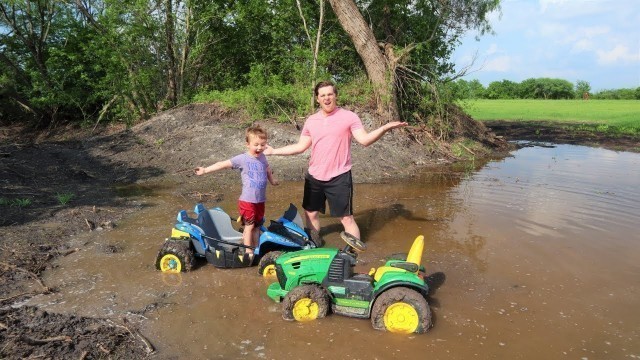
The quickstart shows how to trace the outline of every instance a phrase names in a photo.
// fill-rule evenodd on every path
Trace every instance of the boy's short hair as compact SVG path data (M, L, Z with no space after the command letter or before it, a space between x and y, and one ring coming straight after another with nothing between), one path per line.
M263 128L258 125L254 125L246 129L245 134L245 139L248 144L250 136L256 137L262 140L266 140L267 138L267 132Z
M317 84L316 85L314 89L314 97L317 97L318 95L319 89L323 87L332 86L334 94L337 96L338 95L338 91L336 85L331 81L327 81L322 81Z

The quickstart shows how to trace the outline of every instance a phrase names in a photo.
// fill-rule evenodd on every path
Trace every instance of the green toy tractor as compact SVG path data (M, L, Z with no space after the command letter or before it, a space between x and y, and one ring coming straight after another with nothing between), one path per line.
M399 333L425 333L431 326L431 313L427 300L429 290L422 273L424 268L420 265L425 238L421 235L416 238L406 258L387 260L384 266L374 268L367 274L354 273L353 269L356 263L357 252L365 250L365 245L356 238L344 232L340 234L347 244L344 249L318 248L282 254L275 260L275 270L278 281L268 286L267 295L277 302L282 302L282 315L285 320L296 321L309 321L327 316L330 307L333 313L358 318L370 318L375 329Z

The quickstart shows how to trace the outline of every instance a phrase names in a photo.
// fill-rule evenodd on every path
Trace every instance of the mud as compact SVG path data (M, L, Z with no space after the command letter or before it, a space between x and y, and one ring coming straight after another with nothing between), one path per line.
M79 233L109 231L125 216L146 206L130 197L144 190L145 184L170 181L180 185L183 197L199 201L223 198L228 187L237 181L237 173L221 172L215 175L215 188L210 177L196 177L191 173L194 167L226 159L244 151L243 130L250 122L240 114L227 112L215 106L200 104L171 110L128 129L120 127L84 128L66 127L38 133L36 137L31 130L13 126L0 127L0 266L0 357L9 359L36 358L52 359L143 358L154 353L153 343L137 330L140 319L86 318L50 313L20 304L38 294L58 291L41 281L41 274L53 265L53 259L79 251L72 239ZM419 168L450 163L453 159L435 151L425 151L424 142L404 129L392 132L370 147L354 146L354 177L357 182L381 182L410 176ZM279 180L297 180L302 178L308 159L306 155L290 157L273 157L269 160ZM281 124L263 120L262 125L268 128L271 146L278 147L297 141L300 124ZM98 244L105 252L120 252L118 244ZM497 127L497 132L503 131L503 139L525 134ZM617 144L637 152L638 139ZM365 126L371 127L374 121L364 113ZM496 142L504 141L491 135L487 139ZM551 137L540 140L555 140Z
M618 151L640 152L640 136L607 134L586 129L577 129L556 123L541 121L527 124L527 126L514 122L496 120L484 122L494 133L507 139L521 140L537 142L550 142L560 144L565 144L582 145L596 147L600 147L611 150Z

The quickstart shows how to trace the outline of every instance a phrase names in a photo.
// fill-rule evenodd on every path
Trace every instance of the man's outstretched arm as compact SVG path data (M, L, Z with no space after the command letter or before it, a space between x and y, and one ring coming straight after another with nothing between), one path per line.
M279 148L275 149L269 146L262 152L266 155L294 155L302 153L308 149L311 145L312 141L310 136L305 136L301 135L299 139L298 143L289 145Z
M409 124L405 122L395 121L387 123L376 129L370 132L368 132L363 128L354 131L353 136L357 142L364 146L368 146L374 143L378 140L387 132L393 129L403 127Z

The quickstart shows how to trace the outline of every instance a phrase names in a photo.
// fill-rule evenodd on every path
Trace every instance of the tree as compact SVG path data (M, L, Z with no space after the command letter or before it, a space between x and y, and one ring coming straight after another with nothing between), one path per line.
M54 126L59 120L86 121L96 115L105 100L105 94L96 88L105 74L101 65L102 61L91 46L98 40L96 34L82 21L82 17L72 3L49 0L35 1L16 0L0 2L0 60L4 65L0 69L8 87L5 93L7 98L2 105L15 109L8 111L22 121L31 121L40 126ZM3 111L2 118L7 113Z
M485 96L490 99L513 99L518 97L518 84L514 82L507 80L503 80L501 81L495 81L490 83L485 93Z
M344 29L350 37L355 47L363 62L370 80L372 82L378 106L378 112L385 115L388 121L398 119L399 115L395 90L393 86L395 82L395 63L397 60L393 54L390 46L388 50L390 52L385 55L379 47L372 29L368 25L353 0L329 0L334 12Z
M486 90L480 81L476 79L474 79L468 83L469 93L470 98L474 99L478 99L483 97Z
M403 112L407 115L416 110L424 102L420 99L429 92L437 98L438 84L454 73L454 66L448 59L467 30L476 29L483 34L491 29L486 17L491 12L499 8L499 0L462 0L458 1L400 0L391 1L375 0L359 3L367 15L368 23L353 0L330 0L331 5L341 25L350 37L365 66L368 76L374 87L378 102L378 110L389 120L396 118L400 112L397 99L404 108Z
M545 99L567 99L574 98L574 93L573 86L569 81L561 79L541 78L530 78L519 84L518 97L522 98Z
M581 80L577 80L575 86L575 98L579 99L583 99L584 93L588 95L591 89L590 85L587 81Z

